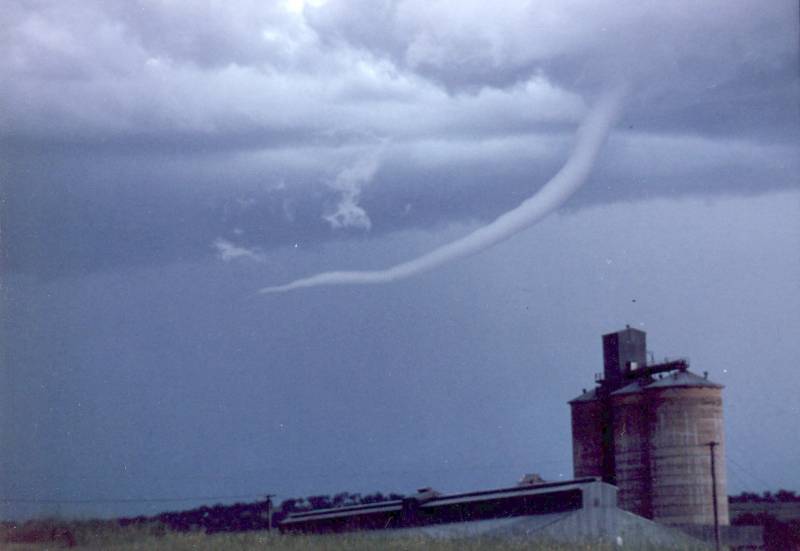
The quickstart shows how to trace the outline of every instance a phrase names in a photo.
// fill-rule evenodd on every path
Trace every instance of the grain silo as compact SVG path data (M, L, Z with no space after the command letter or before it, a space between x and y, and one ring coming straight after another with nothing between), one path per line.
M604 471L603 467L604 463L603 427L607 423L605 402L595 389L584 393L570 402L573 443L573 455L574 475L576 479L589 476L603 477Z
M683 359L647 364L645 333L629 327L622 331L603 336L604 373L597 376L597 387L572 401L573 452L575 476L598 476L618 486L620 507L656 521L676 525L712 525L716 516L720 525L729 524L725 478L721 386L689 371L687 361ZM716 482L712 484L712 452L714 456L713 468Z
M615 459L615 478L618 489L618 503L621 508L647 518L653 518L653 513L650 482L650 419L647 402L643 391L647 380L637 379L621 389L614 391L611 395L611 412L613 431L613 451Z
M722 525L729 525L724 458L724 440L722 414L721 386L686 370L678 370L656 380L646 387L643 394L649 406L650 428L649 445L653 519L668 524L701 524L710 525L714 523L714 498L715 494L718 522ZM711 456L713 452L715 461L715 489L712 483Z

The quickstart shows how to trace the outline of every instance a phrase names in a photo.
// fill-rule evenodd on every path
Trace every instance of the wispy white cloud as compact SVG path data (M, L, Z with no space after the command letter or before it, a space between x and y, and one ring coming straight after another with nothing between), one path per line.
M361 193L362 187L372 181L380 165L380 151L373 153L349 166L340 172L333 181L327 185L340 192L340 199L337 205L330 211L323 215L323 219L327 221L333 229L339 229L352 227L367 230L371 229L372 223L366 211L358 203Z
M256 248L250 249L237 245L223 238L217 238L212 244L212 248L216 249L218 258L226 262L229 262L236 259L246 258L258 262L265 262L265 256L263 252Z

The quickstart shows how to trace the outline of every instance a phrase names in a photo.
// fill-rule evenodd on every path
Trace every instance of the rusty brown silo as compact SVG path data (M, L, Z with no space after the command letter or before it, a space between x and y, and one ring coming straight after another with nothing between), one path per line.
M653 381L643 392L648 403L649 431L649 458L652 499L652 519L667 524L714 524L714 512L710 448L709 443L714 442L717 507L718 520L721 525L729 525L729 518L726 485L722 401L721 396L722 386L683 369Z
M611 394L611 405L613 424L613 435L615 462L615 476L618 489L618 503L621 508L647 518L653 518L650 464L650 418L647 397L644 391L650 379L638 379Z
M596 389L584 393L570 402L571 412L574 478L580 478L590 476L603 477L603 471L605 447L603 443L603 430L606 420L606 408Z

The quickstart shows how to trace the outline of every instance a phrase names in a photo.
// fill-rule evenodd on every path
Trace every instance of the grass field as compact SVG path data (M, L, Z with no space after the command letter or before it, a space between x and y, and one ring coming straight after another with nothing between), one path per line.
M88 550L143 551L147 550L224 551L266 550L285 551L363 551L381 549L393 551L518 551L619 550L619 547L601 544L580 544L536 543L520 540L483 538L438 540L417 536L389 536L382 533L305 536L283 536L277 533L253 532L207 535L203 533L179 533L166 531L162 526L154 524L135 527L120 527L111 522L101 521L68 522L64 521L38 521L13 529L6 527L0 537L0 548L12 551L71 549ZM654 547L651 551L660 551Z
M363 551L379 549L398 551L477 551L481 550L498 551L523 551L611 550L620 548L599 544L533 544L521 541L488 539L476 539L434 540L418 537L378 537L357 535L307 536L272 536L258 533L209 535L201 534L172 534L161 536L142 535L132 538L117 538L104 536L77 543L72 549L99 550L112 549L121 551L170 550L200 551L223 550L260 550L293 551L309 550L328 551ZM67 548L64 544L52 543L20 543L6 544L9 551L17 551Z

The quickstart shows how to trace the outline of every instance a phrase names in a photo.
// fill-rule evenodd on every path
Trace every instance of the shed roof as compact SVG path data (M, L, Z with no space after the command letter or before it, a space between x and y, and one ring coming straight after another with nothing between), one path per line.
M438 510L441 517L447 513L446 508L450 506L471 504L478 507L478 514L487 514L491 508L483 510L483 504L502 504L503 500L526 497L530 498L541 497L543 512L562 512L580 507L580 497L584 487L589 484L602 484L597 477L586 477L568 481L551 482L533 485L510 487L457 494L437 496L425 502L417 502L420 510L433 511L420 521L427 522L436 517ZM366 529L365 520L374 515L384 515L388 523L379 527L389 526L388 521L393 515L400 517L403 513L404 507L403 502L410 500L417 501L416 496L411 496L403 500L395 500L370 504L321 509L291 513L280 525L282 529L315 531L314 523L332 521L348 522L348 519L354 519L354 527L361 521L361 528ZM342 526L342 531L355 528L346 526ZM575 492L578 498L576 503Z

